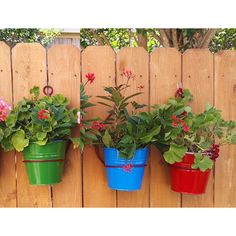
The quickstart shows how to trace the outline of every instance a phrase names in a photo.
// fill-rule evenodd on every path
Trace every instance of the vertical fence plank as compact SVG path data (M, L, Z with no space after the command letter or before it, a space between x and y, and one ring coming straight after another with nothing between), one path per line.
M53 88L55 94L63 94L69 99L71 107L75 107L79 108L80 102L80 50L76 47L72 45L56 45L51 47L48 51L48 82ZM66 154L65 168L63 177L62 182L58 184L53 186L53 207L82 207L82 180L81 163L80 152L78 149L74 150L71 144ZM79 137L79 127L72 134Z
M130 69L135 75L135 79L132 81L130 81L130 88L127 89L126 96L138 92L143 92L143 94L138 96L133 99L139 103L148 105L149 101L149 73L148 75L149 57L148 52L141 48L124 48L120 50L117 54L117 64L116 62L117 70L117 80L118 84L127 83L121 75L121 74L124 69ZM149 165L145 168L145 172L143 182L141 190L133 192L123 192L119 191L117 197L118 207L149 207L149 195L150 197L149 188ZM139 86L144 86L144 88L140 89ZM145 108L146 111L149 108Z
M0 156L0 207L16 207L16 183L15 162L15 152L4 153L1 147ZM12 87L11 70L11 66L10 49L4 42L0 42L0 79L1 83L0 90L0 98L2 99L10 105L12 105Z
M177 88L177 83L181 82L181 54L176 49L170 48L160 48L151 53L150 64L150 104L152 105L157 104L161 104L167 102L168 98L174 96L175 92ZM151 154L151 191L150 195L151 207L180 207L180 194L173 192L170 188L169 170L168 166L164 164L163 158L159 152L157 151L155 147L152 147Z
M116 207L116 192L108 188L106 176L104 167L98 159L94 151L93 147L86 147L83 156L83 181L84 206L87 207ZM96 78L93 84L88 84L86 87L86 91L88 95L92 96L91 101L93 104L100 100L94 96L101 95L106 95L103 90L105 86L114 86L115 82L115 54L112 48L106 46L100 47L91 46L85 49L82 54L82 81L86 82L85 74L90 73L94 73ZM96 106L88 109L89 117L101 117L103 120L107 115L107 108L101 105Z
M224 119L231 120L236 120L236 113L235 109L236 103L236 51L221 51L215 55L215 104L218 109L222 110L222 114ZM236 207L236 180L236 162L235 158L236 154L236 149L235 145L227 146L222 147L220 151L220 155L216 162L215 175L215 207Z
M213 104L214 100L213 90L214 81L213 74L213 56L211 52L207 49L191 49L186 51L183 55L183 84L184 88L188 88L194 96L194 100L192 106L194 112L202 112L205 108L206 102ZM213 187L214 181L213 170L211 174L206 193L202 195L198 196L194 196L182 195L182 207L213 207Z
M26 44L19 44L14 47L12 51L13 77L13 100L15 104L24 97L29 97L29 90L34 86L38 86L42 89L46 84L47 79L46 70L46 51L40 44L32 43L33 44L28 43ZM26 170L23 162L22 161L22 156L21 152L16 154L17 162L16 166L17 168L17 202L19 207L51 207L51 201L50 190L48 186L33 186L29 185L29 182L26 174Z

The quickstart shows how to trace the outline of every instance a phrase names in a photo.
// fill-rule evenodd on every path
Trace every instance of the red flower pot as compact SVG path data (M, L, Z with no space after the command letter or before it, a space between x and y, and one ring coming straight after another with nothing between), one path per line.
M171 175L171 188L172 190L180 193L191 194L201 194L205 193L206 188L211 170L202 171L198 169L192 169L191 167L194 162L194 154L188 153L186 153L184 157L182 162L175 163L170 165Z

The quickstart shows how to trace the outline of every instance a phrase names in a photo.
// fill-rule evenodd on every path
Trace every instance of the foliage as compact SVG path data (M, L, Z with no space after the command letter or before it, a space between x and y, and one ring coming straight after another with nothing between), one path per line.
M98 29L81 29L80 36L81 42L81 46L84 48L91 45L108 45L112 47L116 51L123 47L134 47L141 46L145 48L148 52L152 52L154 48L161 47L174 47L181 51L191 48L202 48L209 47L210 50L214 52L224 49L235 49L235 38L236 29L205 29L197 28L169 29L147 28L100 28Z
M7 28L5 29L1 29L0 32L0 41L2 41L6 42L9 46L13 46L17 43L24 42L32 43L33 42L38 42L45 46L49 45L53 40L55 37L59 35L59 31L55 29L47 29L27 28L21 28L17 29L11 28Z
M142 112L139 114L137 114L137 110L146 106L147 105L135 103L131 99L141 94L141 92L135 93L129 96L125 96L125 92L129 86L129 81L135 78L131 71L127 70L122 73L123 77L127 80L126 84L117 85L114 87L106 87L105 90L108 95L106 96L97 96L104 100L99 103L109 108L107 117L103 123L107 127L100 129L101 137L99 136L99 141L107 147L112 147L118 149L120 157L128 159L132 158L136 149L143 148L147 146L157 140L153 137L159 133L161 127L156 126L152 121L152 117L146 112ZM129 107L131 110L130 114L128 111Z
M7 151L15 149L18 151L22 151L28 146L30 142L35 142L40 145L44 145L50 141L66 139L71 139L71 132L72 128L76 127L78 118L77 115L78 110L74 108L72 109L68 108L69 102L67 98L60 94L55 95L51 97L49 96L45 96L39 99L40 92L39 87L35 87L30 90L31 98L25 98L20 101L16 106L9 114L6 120L6 125L4 132L2 143L2 147Z
M85 89L85 88L89 81L90 81L91 84L91 80L93 82L94 81L90 79L93 78L90 76L89 78L90 73L87 74L87 79L88 79L86 83L80 85L80 114L79 112L80 119L79 117L80 123L80 137L77 139L78 145L81 149L82 150L84 149L85 145L87 145L97 141L97 135L99 135L99 133L96 128L95 125L97 120L99 120L98 118L94 118L90 119L86 118L87 116L87 108L95 106L94 104L89 102L90 96L87 95Z
M231 28L227 29L227 28L219 31L213 38L210 44L210 47L211 51L216 52L220 50L227 50L225 49L235 50L236 48L236 29Z
M219 146L226 144L236 144L236 132L234 128L236 127L236 122L232 121L225 121L222 117L221 112L211 105L207 104L204 112L196 114L192 112L189 103L193 98L188 90L183 90L176 94L176 98L170 98L166 104L154 106L154 111L151 112L158 127L161 125L161 130L156 139L156 146L162 151L165 161L171 164L182 161L183 156L187 151L195 153L195 163L191 168L199 168L203 171L212 167L213 163L218 156L219 152ZM215 144L216 140L218 144Z

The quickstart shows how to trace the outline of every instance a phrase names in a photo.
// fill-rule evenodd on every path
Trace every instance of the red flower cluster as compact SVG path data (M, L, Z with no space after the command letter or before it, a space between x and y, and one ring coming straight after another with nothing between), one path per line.
M133 165L132 164L128 164L123 166L123 171L127 172L131 172L133 167Z
M220 152L219 145L217 144L213 144L210 149L204 152L204 154L211 156L211 158L213 161L217 161L216 160L219 156L219 150Z
M43 109L39 111L38 114L38 118L43 120L49 118L49 112L50 111Z
M94 121L91 126L92 129L100 131L98 130L100 130L104 128L105 126L105 125L96 121Z
M95 77L94 73L87 73L85 76L90 83L90 84L94 82L95 78Z
M184 132L188 132L190 128L186 123L186 122L182 120L175 116L170 117L172 118L172 126L174 127L178 127L180 125L183 129Z
M183 88L179 88L176 92L175 94L175 98L183 98L184 97L184 93Z
M127 70L127 68L125 71L125 68L121 74L121 76L123 76L127 78L128 80L132 78L133 80L135 77L135 76L132 72L131 70Z

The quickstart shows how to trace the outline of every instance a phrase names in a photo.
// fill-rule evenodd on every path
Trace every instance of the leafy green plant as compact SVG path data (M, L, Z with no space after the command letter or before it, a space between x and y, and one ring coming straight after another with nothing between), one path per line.
M157 140L153 137L158 134L161 128L155 125L152 121L153 120L150 113L144 112L138 113L137 110L147 106L131 100L135 97L141 94L141 91L125 97L125 92L129 86L129 82L134 79L135 79L135 75L129 70L123 70L122 76L127 80L125 84L117 85L114 87L107 87L104 89L107 93L107 96L97 96L103 100L103 101L99 103L109 108L107 118L102 122L107 126L100 129L100 136L98 136L98 140L106 147L111 148L115 148L119 150L120 157L128 159L132 158L136 149L143 148L147 146ZM131 110L131 112L128 112L128 106Z
M9 151L14 149L18 151L22 151L28 146L30 142L35 142L40 145L44 145L49 142L56 140L60 140L69 139L73 140L71 136L72 128L76 127L78 123L78 117L77 115L78 109L74 108L68 108L69 102L67 98L60 94L55 95L51 97L49 96L45 96L39 99L40 92L39 87L35 87L30 90L31 98L23 98L9 114L6 120L6 124L4 131L3 138L1 144L5 151ZM76 145L76 141L74 144Z
M95 75L93 73L89 73L84 76L87 78L87 81L84 85L83 82L80 86L80 110L79 114L80 132L80 137L75 139L77 140L78 145L83 152L83 150L86 144L87 145L97 141L97 137L99 134L98 129L102 127L103 125L98 122L99 118L92 118L90 119L86 118L88 114L87 109L96 105L90 102L89 103L90 96L87 95L85 89L86 85L93 83L95 79Z
M192 112L189 103L193 98L188 90L179 89L175 98L170 98L166 104L154 106L153 117L157 126L161 125L161 131L156 137L156 145L162 152L166 162L172 164L176 162L181 162L186 152L191 152L195 154L195 162L192 166L193 170L198 168L203 171L212 168L214 162L219 154L219 147L226 144L236 144L236 132L234 128L236 127L236 122L232 121L226 121L222 118L221 111L212 106L207 104L204 112L197 114Z

